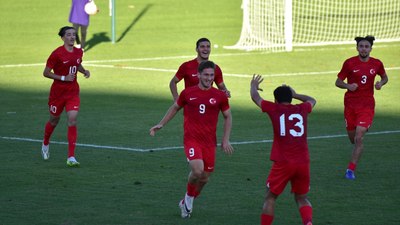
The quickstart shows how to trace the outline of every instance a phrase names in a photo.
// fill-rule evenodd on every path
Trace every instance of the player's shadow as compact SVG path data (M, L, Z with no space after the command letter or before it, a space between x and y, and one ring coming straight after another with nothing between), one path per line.
M143 8L141 12L139 14L131 23L124 31L120 37L118 38L117 42L120 42L125 36L132 28L146 13L153 5L154 4L147 4L145 8Z
M95 46L101 43L102 42L110 42L111 40L107 35L107 33L105 32L99 32L94 34L91 39L86 42L85 51L86 52Z

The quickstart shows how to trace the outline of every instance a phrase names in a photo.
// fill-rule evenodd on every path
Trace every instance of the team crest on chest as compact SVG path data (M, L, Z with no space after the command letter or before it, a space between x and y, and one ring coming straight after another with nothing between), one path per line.
M373 69L370 69L370 74L373 75L377 72Z
M216 104L216 99L214 98L210 98L209 101L212 105L215 104Z

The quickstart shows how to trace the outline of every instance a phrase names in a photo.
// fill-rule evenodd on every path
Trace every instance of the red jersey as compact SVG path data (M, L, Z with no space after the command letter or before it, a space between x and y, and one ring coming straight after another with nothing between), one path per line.
M347 79L348 84L355 83L359 86L355 91L351 91L347 90L345 94L345 99L352 98L363 98L368 97L373 99L374 89L374 84L375 76L378 75L382 77L383 74L385 74L385 70L383 64L380 60L370 57L367 62L362 62L357 55L346 60L343 65L341 70L338 75L339 79L343 80Z
M309 154L307 140L307 120L308 114L312 112L312 107L310 103L306 102L294 105L279 104L264 100L261 102L261 109L269 115L273 126L274 136L270 158L273 161L278 162L301 163L309 163Z
M197 60L198 59L193 59L193 60L183 63L179 68L175 76L180 80L184 79L185 84L185 88L197 85L199 82L198 75L197 77L199 64ZM217 64L215 68L215 72L214 83L219 84L223 82L223 78L221 69Z
M71 73L72 74L76 74L80 65L82 61L83 52L82 49L76 48L74 47L72 52L67 51L64 46L60 46L52 52L47 61L46 67L51 68L55 74L62 76L66 76ZM79 94L79 86L77 82L77 75L72 82L67 82L59 80L54 80L50 92L50 98L54 97L56 98L61 96L66 97L74 96Z
M202 90L197 86L192 86L194 87L185 88L179 96L177 103L179 106L184 107L184 143L192 141L199 143L203 146L217 146L216 134L219 112L228 110L230 108L228 100L225 93L213 87L207 90Z

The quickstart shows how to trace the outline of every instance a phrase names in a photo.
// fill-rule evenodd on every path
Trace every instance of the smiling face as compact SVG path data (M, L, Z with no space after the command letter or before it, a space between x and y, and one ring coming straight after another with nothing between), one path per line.
M64 36L62 36L62 40L64 41L64 45L67 46L72 46L70 47L74 46L74 45L76 38L76 33L75 29L68 29L67 31L66 29Z
M197 49L196 47L197 56L202 60L208 60L209 56L211 51L210 42L206 41L203 41L199 43Z
M198 74L199 82L199 87L202 89L207 89L211 88L212 84L214 80L215 75L214 74L214 69L212 68L205 68L203 71Z
M370 53L372 49L372 47L369 41L365 40L361 40L357 45L357 50L359 53L359 57L363 60L367 60L369 57Z

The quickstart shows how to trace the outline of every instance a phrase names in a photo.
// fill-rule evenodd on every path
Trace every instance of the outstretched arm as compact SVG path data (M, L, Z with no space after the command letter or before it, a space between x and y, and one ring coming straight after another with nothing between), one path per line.
M263 100L263 99L260 95L258 91L258 90L262 91L263 90L259 88L260 83L263 81L263 78L259 75L254 74L252 79L251 82L250 87L250 91L251 97L254 103L261 108L261 103Z
M168 109L168 111L167 112L161 121L156 125L151 128L150 129L150 135L153 136L154 136L157 131L159 130L172 119L181 108L180 106L175 103Z
M222 112L224 119L224 131L222 139L221 147L224 152L228 154L232 154L234 149L233 148L230 143L230 136L232 125L232 117L230 109L229 109Z

